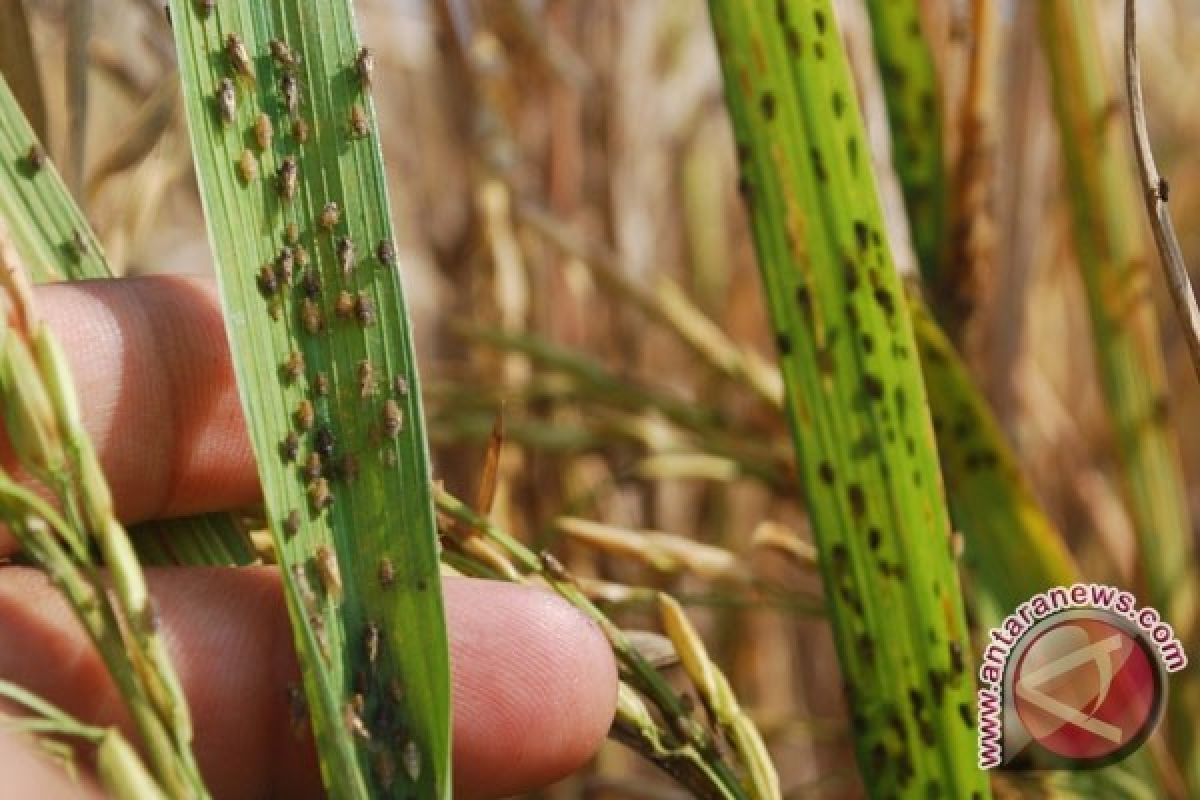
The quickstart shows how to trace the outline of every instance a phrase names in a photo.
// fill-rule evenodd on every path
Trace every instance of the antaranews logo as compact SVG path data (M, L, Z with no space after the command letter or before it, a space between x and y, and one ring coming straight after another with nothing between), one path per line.
M1161 719L1166 693L1166 675L1187 667L1187 657L1171 626L1152 607L1139 608L1132 593L1106 585L1081 583L1044 591L1022 604L990 632L979 670L978 712L979 764L984 769L1096 768L1116 762L1141 747Z

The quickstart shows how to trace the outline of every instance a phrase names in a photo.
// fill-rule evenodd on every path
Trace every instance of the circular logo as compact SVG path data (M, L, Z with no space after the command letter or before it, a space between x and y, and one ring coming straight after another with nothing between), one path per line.
M1155 729L1162 713L1165 679L1152 647L1127 621L1109 610L1083 609L1059 613L1038 622L1025 636L1026 643L1011 672L1008 685L1015 709L1027 734L1051 757L1078 766L1100 766L1117 761L1137 749Z

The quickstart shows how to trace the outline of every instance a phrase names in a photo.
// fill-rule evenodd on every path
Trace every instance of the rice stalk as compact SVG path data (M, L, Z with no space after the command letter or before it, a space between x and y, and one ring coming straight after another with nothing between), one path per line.
M46 491L52 501L0 471L0 517L23 550L64 594L99 653L124 700L148 755L153 783L173 797L207 797L191 747L192 729L188 707L159 629L158 612L126 532L114 516L112 498L81 420L79 404L62 351L32 304L32 293L15 246L0 224L0 279L7 322L0 345L0 407L7 436L25 471Z

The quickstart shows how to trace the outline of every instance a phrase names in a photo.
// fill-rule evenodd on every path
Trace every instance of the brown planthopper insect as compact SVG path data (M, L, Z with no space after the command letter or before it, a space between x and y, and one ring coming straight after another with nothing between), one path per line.
M300 514L297 510L293 509L289 511L282 523L282 530L288 538L293 537L299 530L301 522Z
M278 290L278 281L275 273L270 265L263 265L258 273L257 282L260 290L266 297L270 297L276 294Z
M360 738L368 740L371 738L370 734L358 713L355 709L353 702L347 704L343 712L344 722L348 731L352 734Z
M365 88L370 88L372 84L374 69L374 57L371 51L366 47L362 47L358 52L355 61L355 69L361 84Z
M336 201L328 201L324 206L319 217L319 222L322 227L329 230L335 227L338 223L340 219L340 209Z
M351 106L350 119L350 125L351 135L356 138L362 138L368 136L370 132L369 120L367 114L360 105L355 104Z
M374 665L378 657L379 648L381 637L380 628L378 624L372 621L367 621L364 627L363 639L364 647L364 653L370 665Z
M313 386L315 393L319 396L327 396L329 393L329 384L327 375L323 372L318 372L314 379Z
M378 576L380 584L383 588L389 588L395 584L395 571L393 563L389 557L385 556L380 559L378 570Z
M255 138L260 150L266 151L270 146L273 136L273 127L269 117L266 113L260 112L255 119L254 130Z
M348 319L354 315L356 304L353 296L346 290L342 290L338 296L335 305L335 312L339 318Z
M306 399L299 402L294 413L295 420L297 425L301 430L306 431L311 429L315 420L315 412L312 403Z
M390 268L396 267L396 254L394 245L390 239L383 239L378 244L376 250L376 256L383 265Z
M374 366L370 360L361 360L357 366L357 372L360 391L360 397L366 398L375 394L376 388L376 383Z
M236 117L237 105L236 91L233 82L227 78L222 78L218 85L217 94L217 103L221 118L225 123L233 123Z
M280 86L284 101L284 104L289 116L294 117L298 114L299 108L299 83L295 76L290 73L286 73L281 79Z
M375 304L368 293L361 290L358 294L356 304L356 314L359 324L364 327L368 327L374 324L376 320Z
M386 435L390 437L395 437L403 429L403 413L399 406L394 399L389 397L384 404L382 413L383 421L383 428Z
M279 193L285 202L291 202L295 196L297 190L298 176L298 168L295 158L291 156L287 156L283 160L280 166L278 176Z
M308 141L310 128L306 120L302 117L297 116L292 123L292 133L293 137L298 143L303 145Z
M414 740L408 739L401 748L401 762L405 772L411 782L415 783L419 780L421 768L421 754Z
M293 350L289 355L287 360L284 364L284 373L289 382L293 382L297 380L304 374L305 368L305 359L301 351Z
M317 429L314 438L314 450L327 462L332 462L336 443L334 435L328 426L321 424Z
M285 239L286 243L293 246L297 244L299 240L299 229L297 223L293 221L286 223L285 230Z
M333 496L329 488L328 481L324 478L320 478L309 483L307 491L310 503L314 511L320 512L332 505L333 500Z
M314 300L320 293L321 289L320 276L314 268L307 268L301 280L301 287L307 299Z
M293 432L289 431L280 445L280 450L281 456L285 463L291 463L295 461L297 457L299 449L299 437Z
M311 481L316 481L323 476L323 471L322 462L320 456L315 452L309 454L307 461L303 469L303 474L306 480Z
M301 60L299 56L291 50L290 46L285 42L279 39L271 39L269 42L269 49L273 57L279 66L285 70L294 71L298 68Z
M303 325L308 332L314 334L318 333L324 329L324 318L320 307L316 302L309 298L305 298L302 303L300 312Z
M244 41L238 33L229 33L225 42L226 53L235 72L239 75L249 80L251 84L256 83L252 63Z
M337 239L335 245L335 251L338 262L344 277L348 277L354 271L356 264L356 256L353 241L348 237L344 236Z
M316 549L314 556L319 577L326 593L335 603L341 599L343 588L342 581L336 555L332 548L322 543Z
M279 275L283 282L290 286L293 280L295 265L295 254L293 248L284 245L276 259L276 264Z
M44 165L46 160L46 153L38 143L31 144L27 152L27 161L30 169L34 172L40 171Z
M253 153L248 149L243 149L239 159L238 166L240 176L243 182L248 184L255 180L258 174L258 163Z

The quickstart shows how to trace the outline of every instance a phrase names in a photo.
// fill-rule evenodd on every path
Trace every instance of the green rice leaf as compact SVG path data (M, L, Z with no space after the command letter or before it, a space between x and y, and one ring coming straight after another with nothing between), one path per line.
M324 779L332 797L450 797L449 672L425 432L411 338L395 258L386 183L370 89L356 65L360 46L347 0L277 0L243 5L172 0L171 11L193 150L244 409L256 455L272 534L278 553Z
M6 221L16 247L35 282L112 278L112 271L100 243L23 114L7 84L0 77L0 214ZM143 561L150 564L179 564L244 565L256 560L249 539L229 514L213 513L134 526L129 532Z
M756 0L709 0L741 170L741 178L782 367L801 483L820 555L828 608L847 691L860 772L871 797L914 796L987 797L990 785L977 763L973 689L962 597L952 556L949 522L923 381L907 306L888 246L862 121L830 0L761 3Z

